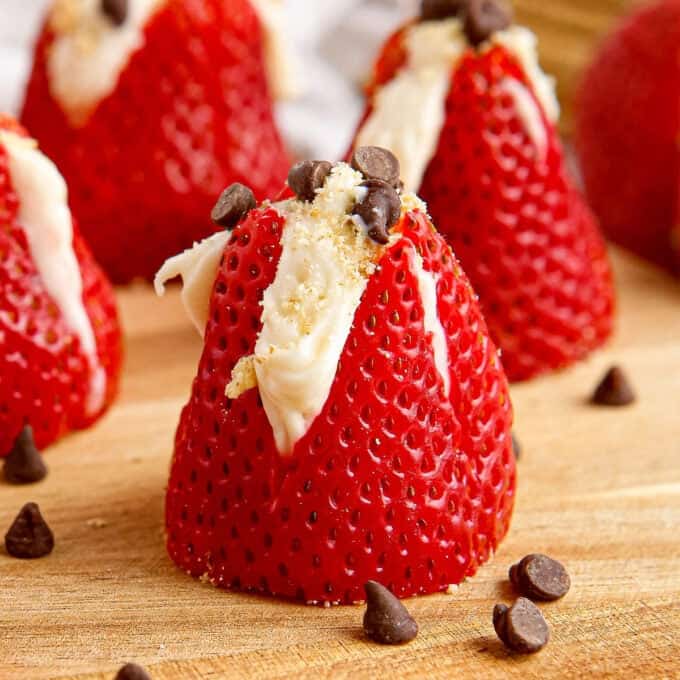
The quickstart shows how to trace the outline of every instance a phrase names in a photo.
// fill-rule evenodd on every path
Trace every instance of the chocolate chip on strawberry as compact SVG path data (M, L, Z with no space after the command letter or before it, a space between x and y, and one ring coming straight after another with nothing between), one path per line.
M511 433L513 453L516 460L520 459L522 452L522 447L514 432Z
M313 202L317 191L322 188L332 169L332 164L326 161L312 161L308 160L299 162L292 167L288 176L288 182L289 186L300 200Z
M8 555L23 559L31 559L43 557L52 552L54 545L54 537L51 530L44 519L37 504L30 502L24 505L5 536L5 545Z
M115 680L151 680L151 677L145 669L139 665L134 663L127 663L120 668L115 677Z
M509 571L510 580L520 594L531 599L550 601L560 599L569 591L571 583L569 575L561 563L545 555L539 554L531 554L526 556L517 564L512 566Z
M437 20L458 16L465 7L466 0L422 0L420 16L422 21Z
M394 645L403 644L409 642L415 638L418 632L418 625L398 598L382 585L374 581L369 581L364 585L367 601L367 607L364 617L363 624L364 630L369 638L381 644Z
M101 0L101 10L111 21L114 25L119 26L124 24L128 15L128 0Z
M591 399L592 403L599 405L614 406L625 406L634 403L636 399L635 393L624 371L618 366L613 366L607 372L597 387Z
M521 597L510 607L502 604L495 605L493 612L493 622L494 628L499 638L507 647L516 652L529 654L537 652L547 644L550 635L548 625L539 609L528 599Z
M365 224L370 238L380 244L386 244L389 240L389 229L397 223L401 214L401 201L395 188L382 180L372 179L361 184L368 190L365 196L353 209L353 213L361 218Z
M12 449L5 459L3 469L4 478L11 484L28 484L42 480L47 474L47 469L42 456L35 445L31 426L25 426L16 439Z
M249 188L242 184L238 183L234 183L224 190L220 196L211 213L212 221L226 229L233 229L246 214L256 207L257 203L254 194Z
M508 28L512 22L512 13L508 4L502 0L467 0L465 10L464 31L471 45L477 46L489 39L493 33Z
M388 150L381 147L371 146L360 147L355 150L351 160L351 166L356 170L362 173L367 180L381 180L397 189L400 185L400 164L396 156Z

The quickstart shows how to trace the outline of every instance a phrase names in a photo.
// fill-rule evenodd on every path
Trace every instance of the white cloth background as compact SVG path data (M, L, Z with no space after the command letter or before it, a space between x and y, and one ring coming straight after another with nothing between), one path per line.
M301 157L337 159L346 150L362 110L361 85L368 72L379 46L390 32L406 17L415 14L419 0L285 0L287 12L286 31L296 56L301 94L295 101L278 104L278 115L282 129L293 151ZM17 112L31 64L31 48L50 0L0 0L0 111Z

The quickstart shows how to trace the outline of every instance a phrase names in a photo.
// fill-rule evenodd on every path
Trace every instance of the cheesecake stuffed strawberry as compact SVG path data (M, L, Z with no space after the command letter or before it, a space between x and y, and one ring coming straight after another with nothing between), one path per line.
M291 85L278 24L281 1L275 0L54 0L35 50L35 59L21 118L66 177L70 187L71 206L98 260L117 283L141 276L150 279L166 257L214 231L206 216L220 191L228 183L248 180L255 194L262 199L278 189L288 170L288 159L273 119L272 96L288 92Z
M441 591L471 575L493 554L508 528L514 500L515 472L510 430L513 418L505 375L471 287L449 246L434 229L423 203L412 193L402 193L398 161L384 149L360 148L350 164L309 161L296 164L289 174L290 199L258 204L249 188L239 184L226 189L213 211L213 219L225 229L165 263L156 280L160 292L168 279L182 276L184 303L205 344L191 392L177 430L166 503L167 546L172 559L184 570L221 587L252 591L317 603L350 603L364 599L364 583L376 579L401 597Z
M43 448L68 431L89 426L107 409L116 393L121 359L121 338L112 289L82 240L67 204L67 186L53 163L41 153L36 142L15 121L0 115L0 457L6 456L20 438L34 438L37 445Z
M536 39L528 29L514 24L508 6L500 0L423 0L419 17L392 36L383 48L368 88L368 107L353 145L380 145L391 149L400 158L405 188L417 191L427 204L436 226L451 244L476 289L492 336L503 352L504 365L510 379L520 380L569 365L603 344L611 333L614 302L610 267L599 229L568 173L556 128L559 111L552 80L541 71L536 56Z

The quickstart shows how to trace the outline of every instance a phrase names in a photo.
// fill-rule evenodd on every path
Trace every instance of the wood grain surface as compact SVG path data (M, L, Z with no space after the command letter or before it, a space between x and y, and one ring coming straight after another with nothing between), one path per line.
M128 335L127 366L121 397L115 408L95 429L70 437L48 452L49 477L39 485L21 488L0 484L0 529L3 533L24 501L38 500L57 537L53 555L33 562L16 561L0 551L0 679L9 680L52 678L111 678L125 660L135 660L149 667L155 680L235 678L678 678L680 590L680 285L627 256L615 254L621 296L619 332L613 345L576 369L513 388L518 433L526 449L520 463L518 503L511 532L493 561L453 594L424 597L407 602L422 629L417 639L405 648L383 648L364 641L361 631L362 607L313 608L218 591L179 572L165 554L161 527L164 488L173 435L180 408L187 397L201 344L181 312L176 291L158 302L145 287L121 291L120 299ZM496 640L490 620L493 604L513 598L506 579L507 565L531 551L544 551L563 561L572 575L573 587L565 599L542 607L552 629L552 642L534 657L512 657ZM615 360L630 372L640 396L638 404L622 411L590 407L585 400L602 371Z

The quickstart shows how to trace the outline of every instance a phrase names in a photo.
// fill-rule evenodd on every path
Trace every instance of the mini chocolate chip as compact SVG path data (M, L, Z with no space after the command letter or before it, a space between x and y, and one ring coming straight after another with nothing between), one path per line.
M476 47L488 39L493 33L508 28L512 22L512 13L505 0L467 0L465 9L464 30L469 42Z
M288 184L300 200L312 202L315 198L317 189L322 188L333 167L332 164L326 161L311 161L307 160L295 164L291 169L288 176Z
M464 8L467 0L422 0L421 5L421 20L426 21L443 19L458 16Z
M547 644L550 635L548 626L540 610L530 600L520 597L510 608L501 604L495 606L493 613L493 625L499 638L507 647L516 652L529 654L537 652Z
M356 170L362 173L367 180L381 180L397 189L400 184L400 165L398 160L392 152L384 148L372 146L366 146L360 147L355 150L351 160L351 166Z
M363 626L367 636L380 644L395 645L407 643L414 639L418 632L418 625L398 598L382 585L374 581L369 581L364 585L367 598L367 607L363 621Z
M531 554L526 556L517 564L510 567L509 578L520 594L532 599L550 601L559 599L568 593L571 584L569 575L561 563L545 555L539 554Z
M16 439L12 449L5 459L3 469L5 479L12 484L28 484L42 480L47 474L47 468L41 455L35 445L31 426L25 426Z
M513 453L516 460L520 459L522 452L522 447L514 432L511 435L512 439L512 443Z
M591 399L592 403L599 405L614 406L624 406L629 405L635 402L636 397L632 387L627 377L623 371L619 366L613 366L608 371L597 387Z
M54 537L49 527L42 516L37 503L26 503L19 513L5 536L5 545L8 555L23 559L32 559L42 557L52 552L54 545Z
M151 680L151 677L145 669L137 664L133 663L127 663L119 669L115 677L115 680Z
M124 24L128 15L128 0L101 0L101 11L111 20L114 25L119 26Z
M358 215L365 223L370 237L379 244L386 244L389 240L389 229L398 222L401 214L401 201L397 192L393 187L381 180L368 180L361 185L368 189L366 196L361 202L356 204L353 210L353 214Z
M242 184L238 183L234 183L224 190L220 196L211 213L212 221L226 229L233 229L248 212L256 207L257 203L254 194L249 188Z

